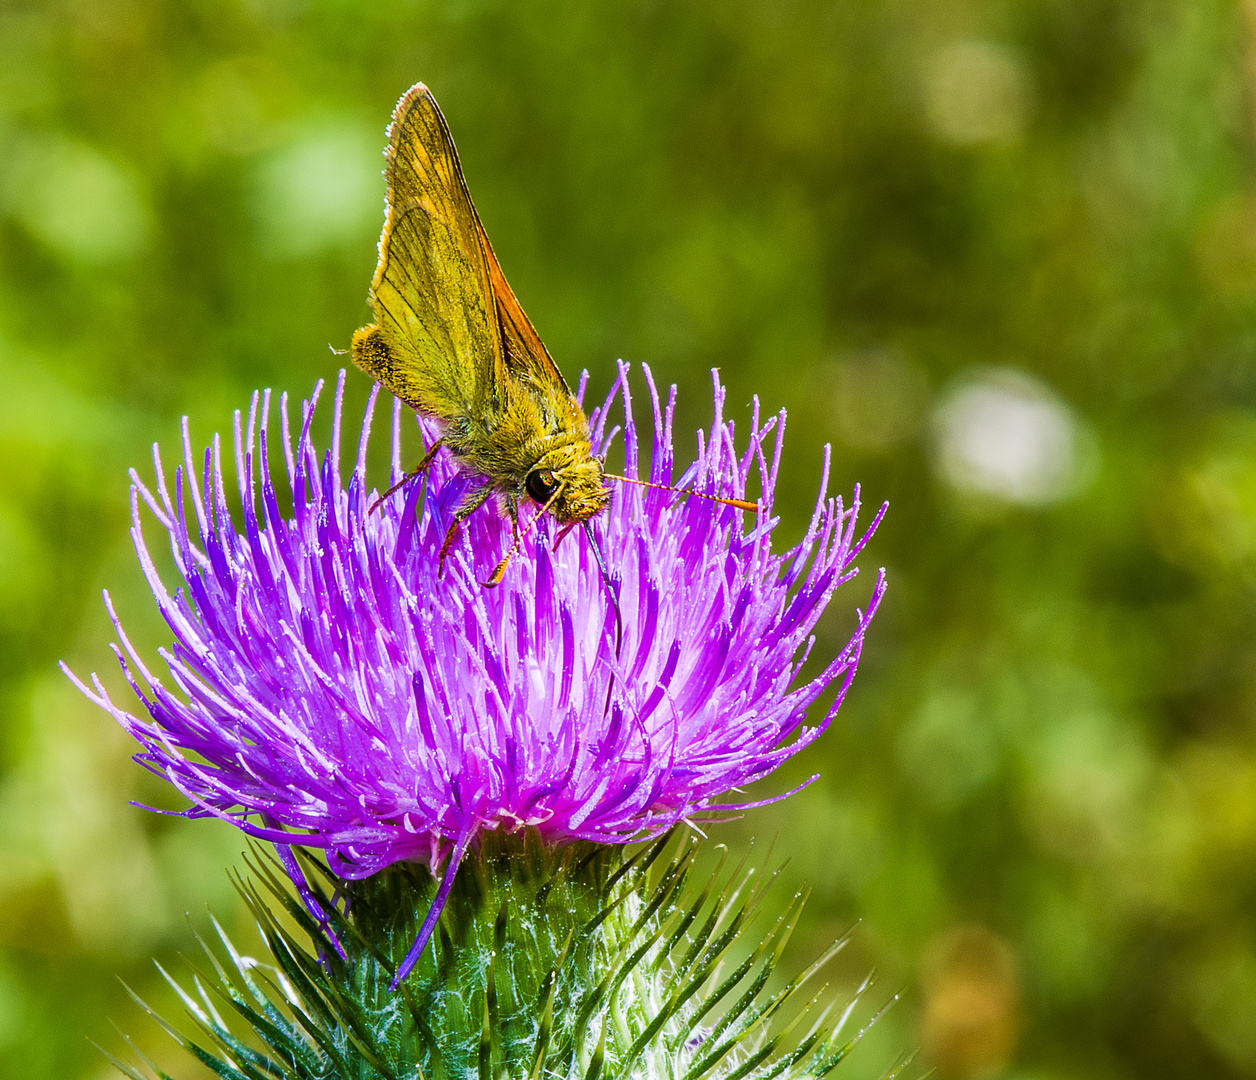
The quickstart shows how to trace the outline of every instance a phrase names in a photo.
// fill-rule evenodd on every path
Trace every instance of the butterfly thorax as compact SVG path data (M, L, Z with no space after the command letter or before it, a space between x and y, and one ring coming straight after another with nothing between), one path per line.
M522 378L498 386L492 400L467 411L447 425L444 441L452 453L474 471L480 473L503 494L520 501L525 495L548 510L562 524L587 520L605 508L610 498L601 461L594 455L586 419L578 404L563 388L538 386Z

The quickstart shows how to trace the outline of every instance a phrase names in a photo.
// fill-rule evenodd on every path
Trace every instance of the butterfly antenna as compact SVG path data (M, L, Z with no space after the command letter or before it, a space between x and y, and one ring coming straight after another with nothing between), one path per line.
M590 523L586 520L583 524L585 534L588 540L600 573L601 578L611 603L615 618L616 631L615 656L618 661L622 645L622 619L617 596L615 592L603 557ZM614 686L614 674L612 673L608 686L606 702L604 706L604 716L609 709Z
M752 512L757 512L759 504L746 500L727 498L694 491L690 489L683 489L614 474L605 473L606 478L626 483L668 491L683 495L692 495L736 508Z

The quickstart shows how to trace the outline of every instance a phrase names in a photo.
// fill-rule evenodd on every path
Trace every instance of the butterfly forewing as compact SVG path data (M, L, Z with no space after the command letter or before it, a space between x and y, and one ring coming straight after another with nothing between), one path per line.
M380 256L369 297L387 353L355 348L355 359L404 400L427 413L448 418L459 412L474 412L503 377L504 359L494 292L478 220L465 185L451 136L429 91L420 83L402 98L394 113L387 156L388 188L385 225L380 241Z

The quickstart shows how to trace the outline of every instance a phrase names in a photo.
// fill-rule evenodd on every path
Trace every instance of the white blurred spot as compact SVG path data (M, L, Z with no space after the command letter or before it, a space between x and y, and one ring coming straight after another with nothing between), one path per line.
M135 257L149 244L152 226L148 208L130 173L90 145L58 136L22 142L12 147L4 167L8 201L15 217L44 244L68 260L94 265L106 265Z
M261 172L257 208L269 243L278 254L303 255L349 242L361 242L382 226L383 160L377 133L341 121L311 129L268 159Z
M1040 382L1011 369L992 369L969 376L944 397L935 413L938 465L946 480L960 490L988 495L1014 503L1037 505L1060 500L1078 488L1083 472L1085 438L1070 409Z
M1029 79L1023 62L1014 51L996 44L975 40L959 40L941 47L928 59L924 74L924 94L927 117L933 133L943 141L964 145L1013 141L1025 128L1031 103Z

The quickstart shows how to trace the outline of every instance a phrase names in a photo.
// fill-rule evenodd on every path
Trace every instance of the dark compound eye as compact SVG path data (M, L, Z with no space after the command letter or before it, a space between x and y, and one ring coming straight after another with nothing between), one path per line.
M528 495L539 504L543 505L551 499L557 489L557 484L553 473L548 470L537 470L528 474L525 481L525 487Z

